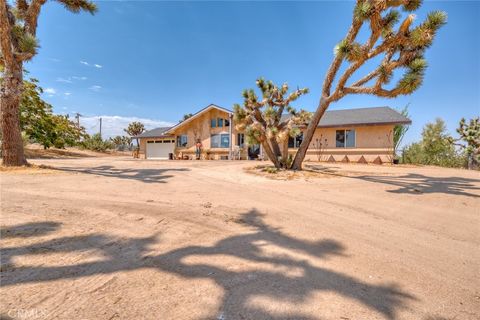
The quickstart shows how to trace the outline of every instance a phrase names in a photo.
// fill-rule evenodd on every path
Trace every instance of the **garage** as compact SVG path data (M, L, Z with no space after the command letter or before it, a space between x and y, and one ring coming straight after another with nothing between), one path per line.
M146 144L146 159L169 159L169 154L174 152L175 143L175 139L164 139L160 140L148 140Z

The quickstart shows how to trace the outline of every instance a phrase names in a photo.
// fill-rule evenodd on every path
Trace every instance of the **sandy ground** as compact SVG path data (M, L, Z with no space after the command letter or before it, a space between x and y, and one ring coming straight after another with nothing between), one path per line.
M368 319L411 319L434 320L480 319L480 173L449 169L332 164L315 167L326 174L301 177L293 180L271 179L245 172L252 162L145 161L119 157L33 160L32 163L49 165L56 169L31 169L1 172L1 319Z

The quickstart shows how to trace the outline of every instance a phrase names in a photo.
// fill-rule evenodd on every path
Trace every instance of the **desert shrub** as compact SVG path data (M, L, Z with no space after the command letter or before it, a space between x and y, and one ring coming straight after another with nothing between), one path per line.
M452 139L448 133L444 121L438 117L433 123L427 123L423 129L422 134L422 141L413 143L403 149L402 162L407 163L429 165L434 165L446 167L464 167L466 164L466 158L464 153L458 151L452 141Z
M88 134L80 144L80 146L84 149L101 152L104 152L109 149L113 149L114 147L113 143L112 142L107 140L103 140L101 136L98 133L91 136L89 135Z

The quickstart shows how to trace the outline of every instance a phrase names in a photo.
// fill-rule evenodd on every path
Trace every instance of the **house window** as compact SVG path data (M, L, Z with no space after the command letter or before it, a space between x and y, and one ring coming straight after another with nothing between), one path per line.
M224 121L225 123L225 127L229 127L230 126L230 122L229 119L225 119Z
M288 148L299 148L299 147L303 140L303 133L298 134L295 138L291 137L289 137L288 144Z
M211 120L211 127L214 128L217 126L217 120L218 119L214 118L212 119Z
M185 147L187 146L188 138L187 140L187 135L179 135L181 136L177 136L177 147Z
M214 134L212 135L211 136L211 148L228 148L230 145L230 135L228 134Z
M222 118L217 118L217 123L218 127L223 127L223 125L224 119Z
M355 130L351 129L353 130L336 130L336 147L339 148L351 148L355 147L356 137Z
M239 133L238 132L237 137L236 145L242 148L244 147L245 141L245 137L243 133Z

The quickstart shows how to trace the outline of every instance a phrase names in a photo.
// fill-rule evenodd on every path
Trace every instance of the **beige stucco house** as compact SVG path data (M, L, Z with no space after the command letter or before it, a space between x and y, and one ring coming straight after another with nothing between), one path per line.
M409 125L411 121L396 111L388 107L354 109L327 111L318 126L307 153L306 160L313 161L380 163L393 161L393 129L395 125ZM140 143L140 156L147 159L196 159L196 144L201 145L201 159L248 159L265 158L261 146L247 144L243 133L236 130L233 121L233 113L229 110L212 104L195 113L192 117L170 128L159 128L147 131L138 136ZM295 153L302 140L302 134L295 139L291 138L289 142L289 152Z

